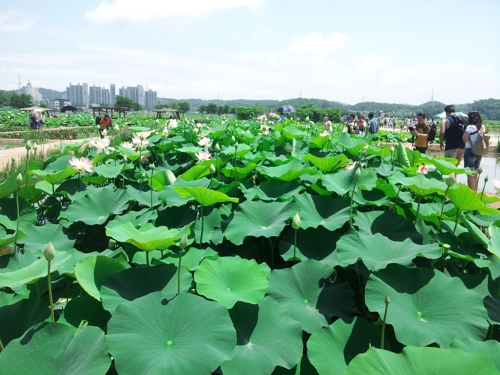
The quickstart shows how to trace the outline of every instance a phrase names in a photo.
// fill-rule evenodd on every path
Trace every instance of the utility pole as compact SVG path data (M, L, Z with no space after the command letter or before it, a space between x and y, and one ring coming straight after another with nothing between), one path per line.
M20 74L18 74L18 89L20 90L21 89L21 85Z
M432 87L431 101L434 101L433 96L434 89Z

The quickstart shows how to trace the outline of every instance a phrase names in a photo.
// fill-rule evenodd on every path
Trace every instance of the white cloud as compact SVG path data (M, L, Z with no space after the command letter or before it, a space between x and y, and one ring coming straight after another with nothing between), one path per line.
M30 30L34 25L33 19L26 19L25 15L15 11L9 10L3 13L0 13L0 31L5 32L17 32Z
M296 54L323 54L331 52L337 50L341 48L346 44L349 39L348 35L344 35L339 33L335 33L324 38L319 32L313 32L308 35L303 37L298 41L294 43L288 48L288 52Z
M95 21L118 19L139 20L146 20L154 18L159 18L161 19L178 16L203 16L220 9L229 9L243 7L254 9L263 5L266 0L189 0L175 1L153 0L115 0L102 2L95 10L86 12L85 16L88 20Z

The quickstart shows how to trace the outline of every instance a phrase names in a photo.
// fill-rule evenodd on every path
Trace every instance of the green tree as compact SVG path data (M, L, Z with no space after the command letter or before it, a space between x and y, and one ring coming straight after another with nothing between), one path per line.
M182 102L178 103L179 107L179 109L183 111L185 113L189 111L190 109L190 105L189 103L184 101L185 102Z
M13 93L10 95L9 102L10 107L19 108L29 107L33 105L33 99L31 95L27 94L22 94Z
M9 104L9 92L8 92L4 90L0 90L0 107L8 106Z
M203 105L202 105L198 107L198 111L203 115L206 111L207 113L207 106Z
M139 104L135 102L132 102L132 104L131 109L135 111L139 111L143 109L143 107Z
M130 98L123 96L118 95L116 96L115 105L117 107L125 107L132 108L134 103Z
M259 108L254 106L237 106L235 110L235 113L238 119L243 120L248 120L256 117L259 112Z
M483 119L494 120L500 120L500 99L494 99L490 98L490 99L475 100L471 105L473 110L477 110L481 115Z
M213 114L217 113L217 109L218 107L217 105L213 103L209 103L206 107L206 112L209 114Z

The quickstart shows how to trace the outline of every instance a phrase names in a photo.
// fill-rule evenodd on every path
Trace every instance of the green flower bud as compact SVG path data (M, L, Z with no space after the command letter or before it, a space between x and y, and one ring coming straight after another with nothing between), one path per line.
M213 165L215 164L210 164L210 167L209 168L212 175L215 174L216 170L215 166Z
M386 306L390 304L390 297L387 295L386 294L385 300L385 304Z
M26 143L25 147L27 148L25 149L29 151L32 147L32 144L30 140L29 139Z
M485 176L484 181L487 182L488 182L489 179L488 176Z
M220 151L220 147L218 143L217 143L214 148L215 148L215 151L219 152Z
M296 230L300 228L301 226L301 221L298 213L296 213L292 221L292 228Z
M446 180L446 184L451 187L452 186L456 183L456 179L454 174L452 174L454 173L450 174L448 178Z
M180 249L182 250L187 246L188 242L188 236L186 235L184 235L181 240L179 244Z
M478 174L482 174L483 170L482 168L479 168L477 171Z
M44 256L47 261L50 261L54 259L55 255L55 250L53 245L51 241L49 241L44 251Z
M37 143L35 143L37 142L33 143L33 149L36 151L38 147Z
M361 176L361 167L355 166L356 170L355 171L355 175L356 179L359 179Z
M174 184L176 180L176 178L174 174L171 170L166 170L165 173L170 184Z
M22 177L21 173L19 173L16 178L16 181L19 185L22 181Z

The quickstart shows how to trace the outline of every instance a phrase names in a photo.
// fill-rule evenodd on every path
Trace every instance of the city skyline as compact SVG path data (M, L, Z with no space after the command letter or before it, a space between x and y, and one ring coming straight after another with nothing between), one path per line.
M418 104L429 101L434 90L434 99L445 103L466 103L474 100L497 97L500 84L500 50L494 47L500 34L500 1L484 0L471 6L467 0L415 1L400 2L395 0L336 2L313 0L307 3L290 0L284 8L279 0L186 0L182 2L145 0L139 3L127 0L74 2L68 14L65 2L57 0L41 8L32 0L21 2L6 0L0 6L0 37L2 41L0 60L0 89L18 89L18 75L38 86L63 91L68 82L115 82L118 88L140 84L147 90L157 91L158 97L176 98L280 100L299 97L318 98L352 104L364 101ZM465 16L461 25L456 24L460 15Z

